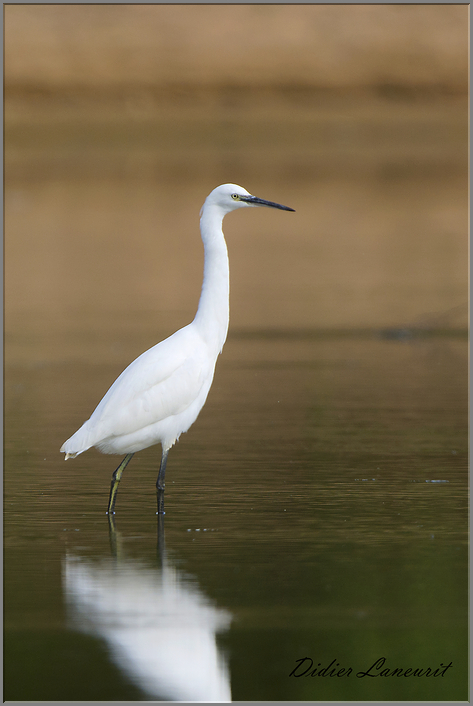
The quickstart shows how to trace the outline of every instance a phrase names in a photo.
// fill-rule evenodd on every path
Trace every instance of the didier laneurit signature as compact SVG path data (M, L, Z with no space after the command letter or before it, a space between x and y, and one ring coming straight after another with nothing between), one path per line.
M385 666L387 661L385 657L378 658L368 669L355 672L352 667L341 667L339 663L334 659L331 663L324 667L320 661L314 669L314 661L309 657L304 657L295 661L296 665L289 675L291 677L314 677L318 676L323 677L350 677L353 673L357 678L372 677L408 677L413 676L422 677L433 677L444 676L448 669L454 667L451 661L447 666L442 663L436 669L415 667L395 667Z

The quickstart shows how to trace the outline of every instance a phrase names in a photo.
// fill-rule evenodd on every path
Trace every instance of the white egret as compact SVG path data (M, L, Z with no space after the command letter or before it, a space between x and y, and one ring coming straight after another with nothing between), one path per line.
M109 454L127 454L112 476L108 513L113 515L118 487L123 471L135 452L159 443L162 447L161 461L156 485L158 492L158 512L163 512L159 500L163 498L166 464L169 451L182 433L187 431L196 419L206 400L213 378L217 357L221 353L227 334L229 319L229 266L227 250L222 229L223 218L228 213L242 207L264 206L290 211L294 209L253 196L243 188L234 184L224 184L214 189L206 199L201 211L200 224L201 235L204 246L204 278L197 313L191 323L142 354L128 366L112 385L91 416L72 437L65 442L59 451L66 453L65 459L73 458L92 447Z

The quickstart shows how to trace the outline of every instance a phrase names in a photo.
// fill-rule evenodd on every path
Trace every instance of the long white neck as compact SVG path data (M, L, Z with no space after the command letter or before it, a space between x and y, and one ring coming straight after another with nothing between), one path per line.
M214 207L208 207L204 204L200 221L201 234L205 252L203 284L198 309L194 321L201 334L216 355L222 350L227 335L229 320L229 263L227 249L222 229L222 222L224 214L221 210Z

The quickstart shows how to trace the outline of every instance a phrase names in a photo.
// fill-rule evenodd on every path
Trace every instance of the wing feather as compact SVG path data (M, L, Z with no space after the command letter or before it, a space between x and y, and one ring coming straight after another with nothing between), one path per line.
M90 418L89 423L100 438L129 434L183 411L197 398L208 377L213 375L216 360L209 360L207 347L201 337L190 327L186 327L143 354L130 364L110 388Z

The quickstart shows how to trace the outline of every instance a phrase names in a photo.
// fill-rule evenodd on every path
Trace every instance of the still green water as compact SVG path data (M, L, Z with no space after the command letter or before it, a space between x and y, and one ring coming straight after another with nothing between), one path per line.
M154 486L160 449L149 449L136 455L125 472L118 495L115 531L111 535L105 513L110 477L118 458L90 452L66 463L57 451L121 369L129 350L113 355L115 336L109 329L90 331L100 351L95 363L64 358L61 362L33 356L21 363L7 360L5 454L5 699L10 700L452 700L467 700L467 340L459 336L414 337L291 335L233 334L227 342L209 399L198 421L171 452L168 467L165 522L158 533ZM436 669L452 665L443 676L356 676L384 657L384 669ZM313 660L313 668L347 669L345 676L289 677L304 656ZM59 336L48 343L55 351L62 349ZM126 331L133 325L131 319L121 321Z
M156 115L130 115L123 100L85 103L79 94L63 100L46 95L6 108L5 161L5 611L5 699L10 700L449 700L467 700L468 485L467 400L468 112L467 98L441 95L420 101L314 95L254 102L254 97L173 106L156 99ZM111 476L120 459L91 451L65 463L59 446L84 422L119 373L142 352L193 319L201 284L202 248L198 233L198 210L211 188L232 180L255 194L297 209L291 214L260 209L228 216L223 225L230 253L231 287L230 331L207 403L196 423L169 454L164 526L157 528L155 486L160 450L154 447L136 455L125 471L118 494L116 524L111 534L105 513ZM345 670L341 676L288 676L303 657L311 672ZM403 669L403 676L356 676L384 658L383 670ZM435 670L419 676L408 669Z

